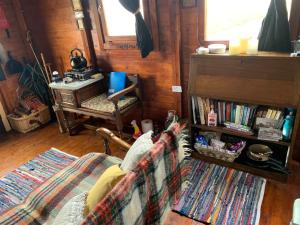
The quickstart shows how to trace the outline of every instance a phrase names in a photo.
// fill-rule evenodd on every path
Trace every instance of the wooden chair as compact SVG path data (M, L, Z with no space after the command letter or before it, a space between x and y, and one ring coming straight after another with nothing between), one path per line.
M113 132L106 128L101 127L96 130L97 134L99 134L103 139L104 146L105 150L105 152L107 155L111 155L111 150L109 146L110 143L115 145L119 148L124 149L122 150L127 151L130 149L131 145L115 135Z
M141 97L139 85L139 79L138 75L127 75L127 84L125 89L107 97L106 92L107 94L107 89L101 94L81 103L81 107L80 110L82 114L88 115L97 118L101 118L107 120L109 120L115 124L116 124L117 130L120 136L122 136L123 125L122 118L123 117L130 113L138 107L141 106L141 112L143 114Z

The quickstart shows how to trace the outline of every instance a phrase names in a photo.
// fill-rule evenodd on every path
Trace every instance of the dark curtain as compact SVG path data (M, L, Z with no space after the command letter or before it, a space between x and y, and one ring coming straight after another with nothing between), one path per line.
M263 20L262 25L259 36L259 40L258 49L261 51L268 51L287 52L291 52L291 45L289 25L286 4L286 0L271 0L271 2L267 14Z
M139 0L119 0L119 1L123 6L125 8L132 13L135 14L136 22L135 24L136 30L137 45L140 50L142 58L145 58L153 49L153 42L151 34L139 10L140 4Z

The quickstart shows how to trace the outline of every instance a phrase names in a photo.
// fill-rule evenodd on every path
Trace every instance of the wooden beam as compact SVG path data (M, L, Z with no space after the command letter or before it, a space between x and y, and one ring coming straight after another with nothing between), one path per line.
M34 57L31 50L29 45L27 41L27 32L29 31L24 15L24 11L20 0L12 0L12 3L14 8L17 21L21 32L20 33L22 40L23 43L26 49L26 57L32 61L34 60Z
M90 0L90 3L91 13L94 19L95 27L98 39L99 48L102 52L104 49L104 39L103 35L101 22L98 10L98 7L97 0Z
M87 10L86 5L82 4L83 6L84 17L83 20L84 29L80 31L82 39L85 52L88 60L92 66L92 67L96 67L97 65L96 55L91 30L92 25L89 23L88 22L87 18L89 14L88 14Z
M173 84L171 85L175 85L183 87L183 85L181 81L181 17L180 2L176 0L172 0L170 4L171 4L170 22L171 30L171 37L173 37L173 43L172 45L174 50L173 57L173 63L174 77ZM182 117L182 94L180 93L175 93L176 95L176 110L178 115Z

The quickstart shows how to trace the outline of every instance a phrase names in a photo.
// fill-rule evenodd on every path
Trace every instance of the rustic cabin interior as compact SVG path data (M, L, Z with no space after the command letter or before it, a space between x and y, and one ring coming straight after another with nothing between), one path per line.
M300 225L300 0L48 0L0 0L0 225L31 224L76 225L82 224L127 225L159 224L166 225Z

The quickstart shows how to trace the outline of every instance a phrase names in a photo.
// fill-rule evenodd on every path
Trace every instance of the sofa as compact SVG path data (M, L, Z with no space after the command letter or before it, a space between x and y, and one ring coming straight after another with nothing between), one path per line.
M117 184L96 206L85 218L82 213L82 209L75 205L76 201L84 201L88 192L96 182L106 168L116 164L120 164L122 160L107 154L99 153L90 153L78 159L70 165L48 180L30 194L24 202L16 207L6 212L0 216L0 224L102 224L122 224L126 225L141 224L162 224L165 217L171 206L179 200L181 192L184 187L190 168L185 157L187 152L184 147L185 143L182 128L179 124L176 124L167 131L162 133L159 139L153 146L150 151L139 160L135 168L127 173ZM100 133L107 143L110 140L125 148L129 146L124 141L120 140L109 131L102 129ZM67 211L64 209L71 205Z

